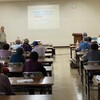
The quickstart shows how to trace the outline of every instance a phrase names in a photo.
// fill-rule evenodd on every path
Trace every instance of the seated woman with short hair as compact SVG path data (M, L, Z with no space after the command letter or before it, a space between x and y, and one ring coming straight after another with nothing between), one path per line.
M11 62L20 62L24 63L26 61L24 56L23 55L24 51L22 47L20 47L16 49L16 53L11 56L10 61Z
M25 52L31 52L32 48L33 47L29 44L29 40L27 38L25 39L24 40L24 44L23 42L22 46Z
M6 44L3 45L3 49L0 50L0 58L2 59L3 58L4 59L9 58L12 54L13 53L9 50L10 46L10 45L6 43Z

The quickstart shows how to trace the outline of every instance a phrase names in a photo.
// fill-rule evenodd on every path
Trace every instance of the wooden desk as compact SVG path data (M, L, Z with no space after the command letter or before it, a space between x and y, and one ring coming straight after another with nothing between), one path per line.
M52 53L52 47L51 49L48 49L44 52L47 53Z
M81 59L80 57L80 71L82 86L83 84L83 80L84 82L83 77L83 66L86 65L90 65L88 64L95 65L99 65L100 61L92 61L86 62L88 61L83 61L82 57Z
M23 67L7 67L9 70L9 72L22 72Z
M52 70L53 72L52 66L44 66L45 70L46 69L48 76L52 76Z
M77 56L81 57L82 56L88 52L86 51L78 51L80 52L76 52Z
M51 53L45 53L45 58L49 58L53 57Z
M93 72L100 71L100 65L84 65L85 75L85 82L86 92L88 100L90 100L90 89L89 76L89 72L90 74L92 70L92 72L95 71Z
M52 95L16 95L12 96L0 96L0 100L53 100L52 97Z
M45 53L45 57L48 58L53 57L52 54L53 53ZM30 52L26 53L23 54L26 59L29 59L30 55Z
M53 47L53 45L51 44L42 44L43 46L48 47Z
M15 87L20 87L25 89L23 90L29 90L30 88L30 87L34 89L35 88L39 88L44 86L45 87L45 91L46 91L50 94L52 94L52 85L54 84L54 80L53 77L49 77L37 78L32 78L33 80L33 82L17 82L17 80L23 80L26 78L22 77L11 77L9 78L12 86Z
M18 74L20 77L23 76L22 69L23 71L23 67L7 67L9 70L8 77L10 75L14 76L13 75L17 77ZM48 75L48 76L52 76L52 66L44 66L44 68L45 68Z
M46 65L51 66L52 64L54 59L52 58L39 58L38 61L44 65ZM6 60L1 60L7 63L8 65L9 61L10 60L4 61ZM26 61L29 61L29 59L26 59Z
M43 45L46 49L45 53L51 53L53 57L54 54L55 56L55 49L52 44L43 44Z
M50 67L53 62L53 58L39 58L38 61L43 64L49 63L48 64Z
M9 72L5 74L9 77L22 77L23 75L22 71L23 67L23 63L19 62L13 62L15 63L9 62L7 65L8 70L9 68Z

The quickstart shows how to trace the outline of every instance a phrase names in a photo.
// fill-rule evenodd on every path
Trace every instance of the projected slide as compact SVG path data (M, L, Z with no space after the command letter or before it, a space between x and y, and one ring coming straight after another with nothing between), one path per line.
M59 5L44 5L40 6L28 6L28 29L58 29L59 27Z

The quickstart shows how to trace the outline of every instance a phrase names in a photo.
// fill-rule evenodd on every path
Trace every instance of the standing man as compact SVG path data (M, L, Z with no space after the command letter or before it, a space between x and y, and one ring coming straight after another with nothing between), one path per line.
M4 31L4 26L1 26L0 31L0 48L1 50L3 46L6 42L6 35Z

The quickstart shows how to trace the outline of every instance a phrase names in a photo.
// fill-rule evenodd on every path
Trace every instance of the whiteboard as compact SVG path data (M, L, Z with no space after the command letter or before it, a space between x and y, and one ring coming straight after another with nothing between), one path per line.
M58 29L59 27L59 5L44 5L40 6L28 6L28 29Z

